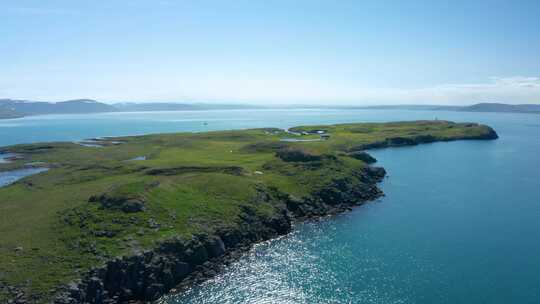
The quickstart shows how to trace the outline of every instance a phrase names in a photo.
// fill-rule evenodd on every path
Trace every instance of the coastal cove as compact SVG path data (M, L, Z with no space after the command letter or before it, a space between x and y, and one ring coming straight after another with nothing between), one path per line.
M365 269L372 267L385 269L377 262L381 259L389 261L397 256L388 255L388 260L379 251L379 257L375 257L372 253L366 254L365 250L376 250L387 247L376 243L364 248L358 241L370 241L370 233L384 233L386 240L392 240L399 243L400 237L407 236L402 233L392 236L386 227L377 231L377 225L368 226L373 223L369 216L363 220L362 214L372 212L394 197L399 200L399 180L410 180L406 185L422 184L427 182L420 176L431 176L429 172L418 171L424 174L418 174L420 179L411 178L407 172L420 170L421 166L413 164L424 163L432 156L443 151L457 155L468 147L493 147L495 142L466 142L425 145L409 148L375 150L371 153L379 160L379 164L387 168L391 178L383 182L382 187L388 197L382 199L382 203L369 204L353 210L353 212L319 221L296 225L292 234L274 241L257 246L237 262L233 263L229 268L212 280L190 289L182 296L168 296L161 300L173 303L215 303L216 299L225 299L221 302L232 303L239 300L250 301L261 301L265 299L281 299L285 302L296 303L325 302L329 301L346 302L354 302L359 299L366 299L358 303L385 303L399 299L403 302L419 303L423 298L442 301L448 300L457 297L441 297L427 296L399 290L397 282L384 280L385 275L376 271L366 273ZM363 273L361 277L376 279L372 283L359 289L361 280L351 277L341 277L340 263L347 264L353 261L358 263L360 268L352 267L356 270L362 269ZM324 260L325 254L332 254L336 250L351 252L344 255L344 259L325 265L326 269L320 268L324 264L318 265L317 260ZM288 286L277 284L277 277L268 277L263 274L274 275L274 270L283 269L282 263L290 263L286 268L291 271L284 280ZM356 113L337 113L329 111L330 115L329 121L335 120L352 119L354 114L359 117L367 113L361 110ZM321 288L330 282L336 289L344 289L336 294L334 299ZM382 294L377 292L375 286L377 282L383 286L389 284L395 286L395 294L387 290ZM404 163L410 164L409 169L396 156L404 153L413 157ZM400 276L399 268L389 268L384 271ZM286 127L295 126L289 121L281 121L277 123ZM357 225L358 221L363 222L361 230L346 225ZM446 112L432 113L439 118L444 118ZM421 231L413 229L412 233L419 237L423 235ZM71 139L74 141L93 137L91 136L82 136ZM212 128L217 126L196 126L195 122L190 122L197 128ZM401 111L400 115L411 113L415 115L426 115L407 111ZM255 282L266 285L266 289L261 285L250 285L248 281ZM477 152L476 157L481 158L486 150ZM246 124L253 123L239 119L236 123ZM397 182L396 192L392 192L393 182ZM454 158L455 163L461 163L464 159ZM316 274L320 277L319 281L312 281ZM319 121L312 121L318 124L328 122L322 121L319 116ZM422 197L425 190L419 193L416 197ZM336 229L343 229L341 233L335 234ZM466 195L462 195L461 199L468 201ZM96 134L96 136L113 135L115 134ZM271 293L269 288L276 289L276 293ZM399 205L405 208L400 201L393 205ZM354 286L348 285L344 282L353 282ZM306 293L307 290L316 290L312 293ZM385 217L390 223L392 217ZM422 218L415 217L422 224ZM345 242L340 243L340 235ZM400 167L405 171L400 174ZM312 263L313 269L307 266ZM298 117L299 121L306 117ZM426 275L426 271L418 273ZM391 162L395 157L396 163ZM321 254L317 258L317 251ZM451 277L445 281L452 281ZM326 113L317 113L322 116ZM241 291L232 293L232 290ZM260 269L270 270L265 272ZM239 288L246 285L245 289ZM450 173L447 177L453 177ZM418 148L419 154L415 153ZM303 122L299 124L310 124ZM456 216L460 216L459 211ZM362 263L365 267L360 267ZM413 264L410 269L414 269ZM381 281L377 281L377 276ZM214 124L210 121L209 125Z

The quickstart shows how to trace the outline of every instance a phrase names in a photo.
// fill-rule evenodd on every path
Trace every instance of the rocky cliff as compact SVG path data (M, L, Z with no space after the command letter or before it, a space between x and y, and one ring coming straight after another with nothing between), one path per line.
M163 242L153 250L143 251L133 255L116 258L99 267L93 269L82 278L63 287L55 301L56 304L87 303L97 304L106 303L124 303L132 301L154 301L177 285L186 286L213 276L220 270L222 266L237 258L241 252L247 250L255 243L271 239L290 232L293 222L338 213L379 197L383 194L376 184L385 176L385 169L378 167L367 167L349 177L336 179L313 195L310 199L302 201L273 189L264 190L268 199L279 199L282 203L282 209L269 218L260 218L248 208L245 208L238 230L220 230L208 235L195 235L190 239L172 238Z

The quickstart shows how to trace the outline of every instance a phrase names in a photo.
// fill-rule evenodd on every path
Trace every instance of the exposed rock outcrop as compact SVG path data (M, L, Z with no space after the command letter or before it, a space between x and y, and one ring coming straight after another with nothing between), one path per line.
M92 269L80 280L71 283L61 291L54 302L58 304L90 303L94 304L117 303L132 301L150 301L155 300L177 285L186 286L215 275L223 265L237 258L240 253L256 243L289 233L294 219L301 220L345 211L351 207L376 198L383 194L375 184L385 176L384 168L366 167L363 170L349 177L337 179L308 198L298 199L274 189L265 189L267 199L279 202L276 206L277 210L270 218L259 215L248 205L244 205L242 214L237 227L224 228L207 235L197 235L189 240L178 238L167 239L152 250L143 251L133 255L116 258L99 267ZM101 202L102 197L97 197L93 199Z
M481 134L473 136L457 137L447 137L439 138L432 135L421 135L409 137L393 137L387 138L382 141L378 141L366 144L363 144L351 147L349 150L350 153L360 151L371 149L377 149L390 147L394 147L411 146L420 144L425 143L430 143L438 141L446 141L469 140L488 140L497 139L498 135L495 130L491 128L486 126L487 131ZM469 124L468 128L469 127L477 127L477 124Z
M362 151L354 151L346 154L348 155L348 156L356 159L361 160L366 163L369 164L375 163L377 160L372 156L366 152Z

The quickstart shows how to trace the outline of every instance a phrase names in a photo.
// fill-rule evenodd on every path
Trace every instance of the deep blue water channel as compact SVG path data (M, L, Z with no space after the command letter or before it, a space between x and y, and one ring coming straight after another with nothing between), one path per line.
M258 127L288 127L301 124L428 119L434 118L485 123L495 128L501 138L495 141L464 141L371 151L390 175L381 186L386 195L381 200L358 207L351 212L295 226L294 232L283 238L259 245L217 277L182 294L163 297L164 303L540 303L540 115L370 110L250 110L246 111L227 111L99 114L93 115L52 115L0 121L0 146L25 142L60 140L78 140L89 137L179 131L196 131Z

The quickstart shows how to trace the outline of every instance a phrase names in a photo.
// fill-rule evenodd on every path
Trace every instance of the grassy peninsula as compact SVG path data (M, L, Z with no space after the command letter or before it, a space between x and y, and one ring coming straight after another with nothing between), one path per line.
M0 302L11 300L15 303L41 303L55 300L59 303L74 303L85 300L94 303L111 303L132 300L153 300L193 272L211 273L209 261L217 260L232 250L288 232L291 221L337 212L382 195L376 184L384 175L384 170L368 165L374 161L364 150L368 149L465 139L495 139L498 135L490 128L483 125L442 121L417 121L413 122L347 124L323 126L296 127L287 131L273 128L215 132L164 134L101 139L91 142L94 147L64 142L9 146L0 150L18 155L10 163L0 163L0 172L31 166L43 166L50 169L0 189Z

